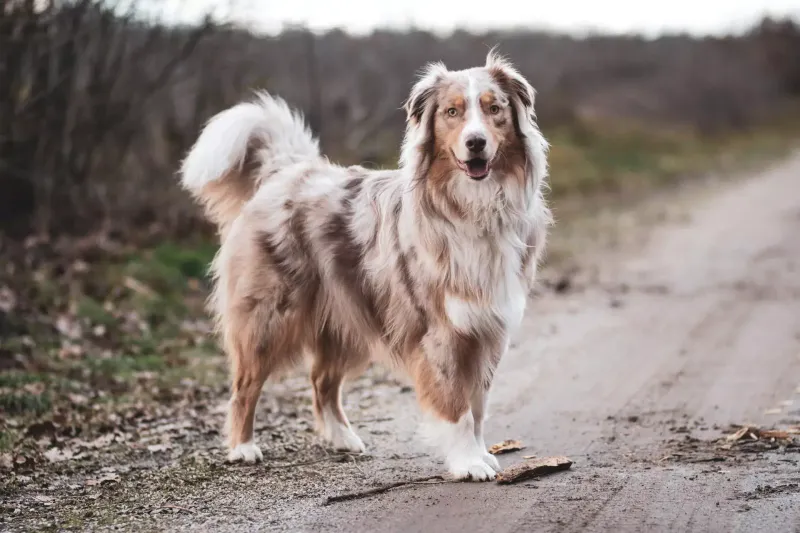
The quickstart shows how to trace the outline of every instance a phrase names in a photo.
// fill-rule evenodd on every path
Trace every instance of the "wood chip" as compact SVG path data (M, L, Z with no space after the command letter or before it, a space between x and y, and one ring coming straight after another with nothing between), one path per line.
M506 440L499 443L493 445L489 447L489 453L495 455L503 454L521 450L525 448L521 441L517 440Z
M726 441L733 443L737 442L745 438L755 441L762 439L791 440L798 432L796 428L791 427L779 430L771 430L761 429L751 425L741 427L736 432L727 436Z
M569 469L573 464L571 460L563 456L557 456L527 461L511 466L499 473L496 479L498 484L510 484L542 476Z
M758 433L761 438L768 438L766 439L773 438L779 440L784 440L792 438L788 431L774 430L763 430Z
M741 428L733 434L727 436L726 439L728 441L734 442L739 440L745 436L750 430L750 427L745 426Z

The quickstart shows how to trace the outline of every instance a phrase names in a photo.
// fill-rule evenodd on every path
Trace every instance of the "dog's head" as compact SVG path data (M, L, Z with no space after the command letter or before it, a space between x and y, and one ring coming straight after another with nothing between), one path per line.
M535 122L534 104L535 92L531 86L510 63L491 52L484 66L460 71L450 71L441 63L429 65L413 88L405 106L407 114L407 130L402 157L402 166L414 169L417 180L423 182L429 192L447 196L447 200L458 211L470 204L481 203L482 196L488 200L497 196L498 187L509 196L509 189L518 189L521 196L530 199L538 190L546 174L546 143Z

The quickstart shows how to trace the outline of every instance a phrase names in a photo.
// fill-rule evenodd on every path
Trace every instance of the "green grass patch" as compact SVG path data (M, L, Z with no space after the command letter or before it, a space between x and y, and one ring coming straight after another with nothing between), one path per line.
M88 359L86 362L90 369L94 372L102 375L123 378L129 377L136 372L149 371L160 371L167 367L164 358L159 355L153 354L135 356L127 355L121 355L117 357Z
M46 381L47 376L46 375L17 371L6 371L0 374L0 389L5 388L9 388L16 389L28 384Z
M9 431L4 430L0 430L0 452L10 451L13 447L15 440L15 436Z
M218 248L215 244L205 243L189 247L179 245L172 243L167 243L131 257L125 268L125 273L143 283L164 297L170 296L185 289L190 279L200 280L205 278L210 264Z
M550 184L553 198L591 197L596 194L642 192L706 174L711 171L740 171L749 169L788 152L795 145L799 132L797 126L776 125L758 130L713 136L700 135L685 129L660 130L644 125L615 123L590 124L585 123L545 132L550 143Z
M17 415L25 415L29 414L40 415L45 413L51 409L52 405L50 397L47 393L38 394L34 394L22 391L10 391L12 392L0 393L0 411L12 416Z
M84 296L79 299L76 313L81 317L86 319L92 324L109 326L113 325L116 321L115 317L103 307L103 305L95 300L87 296Z

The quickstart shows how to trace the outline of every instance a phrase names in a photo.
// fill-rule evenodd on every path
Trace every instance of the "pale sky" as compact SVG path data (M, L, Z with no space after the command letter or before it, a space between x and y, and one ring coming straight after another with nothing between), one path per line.
M635 0L503 0L495 2L483 0L462 0L445 2L430 0L166 0L158 3L171 20L195 20L210 10L225 19L242 23L255 30L271 33L279 31L286 24L301 23L320 31L338 27L353 33L365 33L377 28L406 28L410 26L437 31L448 32L458 28L480 30L504 28L547 29L576 33L592 30L615 33L634 32L655 35L665 32L687 32L697 34L716 34L742 31L765 15L777 16L790 15L800 20L800 0L673 0L658 2Z

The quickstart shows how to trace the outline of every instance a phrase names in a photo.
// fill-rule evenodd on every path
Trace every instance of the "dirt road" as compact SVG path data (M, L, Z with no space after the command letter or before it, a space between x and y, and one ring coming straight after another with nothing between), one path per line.
M213 474L196 483L183 483L160 501L161 514L141 502L153 502L166 482L137 485L134 478L117 493L100 496L119 511L104 523L135 529L214 531L492 531L800 531L800 449L769 444L746 451L723 450L711 442L729 432L730 424L745 423L779 427L800 423L800 156L754 178L664 199L674 203L680 216L655 227L641 226L619 250L578 254L579 272L562 294L547 291L532 301L522 331L497 373L487 429L489 443L516 437L529 446L522 452L500 456L503 466L520 460L520 455L567 455L576 462L570 471L519 485L456 483L411 486L356 501L322 505L325 496L440 472L442 467L416 443L414 397L392 381L358 382L345 403L368 448L368 458L335 458L308 464L285 463L247 467L214 466ZM292 380L264 394L287 395L304 383ZM262 409L274 412L272 399Z

